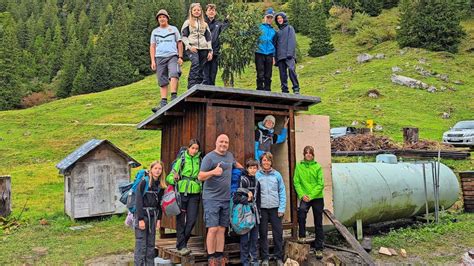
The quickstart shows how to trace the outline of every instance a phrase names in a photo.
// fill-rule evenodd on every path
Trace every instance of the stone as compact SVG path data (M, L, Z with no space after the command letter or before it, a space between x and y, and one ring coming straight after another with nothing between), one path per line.
M94 227L91 225L83 225L81 226L77 226L69 227L69 229L74 231L86 229Z
M403 55L407 53L407 49L401 49L399 53L401 54L399 55Z
M426 64L427 63L427 59L423 58L421 58L417 61L421 64Z
M437 89L435 89L437 88L431 85L427 90L428 92L432 93L436 92Z
M424 67L419 66L415 66L415 70L421 75L425 77L429 77L432 76L432 72L423 68Z
M390 256L392 255L388 248L382 247L381 246L378 252L380 254L381 254L385 255Z
M44 256L48 254L48 248L44 247L35 247L32 250L36 255L40 256Z
M441 80L447 82L449 82L449 76L446 74L437 74L436 77Z
M426 89L429 88L429 85L420 81L409 77L398 75L393 74L391 77L391 81L396 84L409 87L412 88Z
M378 98L378 95L376 93L370 92L368 95L368 97L373 98Z
M442 91L446 91L447 89L447 87L443 86L441 86L440 89Z
M393 67L392 68L392 72L396 73L404 71L400 68L401 67L395 66Z
M464 83L464 82L459 80L455 80L453 83L457 85L463 85Z
M390 248L389 249L389 250L392 256L398 256L398 253L394 250L396 249Z
M407 257L407 253L405 249L401 248L403 249L400 249L400 255L405 258Z
M358 55L357 60L358 63L363 63L371 61L373 58L373 56L369 54L365 53L363 54Z
M379 53L375 55L375 58L378 59L384 59L385 58L385 54Z
M449 90L454 92L455 91L457 91L457 89L453 87L448 87L448 91Z
M442 117L444 119L449 119L450 117L450 113L446 112L443 112Z
M374 128L375 131L383 131L383 127L380 125L376 125Z
M360 124L359 123L357 120L354 120L351 124L352 126L356 126Z
M334 74L338 75L336 74L342 74L342 71L340 70L336 70Z

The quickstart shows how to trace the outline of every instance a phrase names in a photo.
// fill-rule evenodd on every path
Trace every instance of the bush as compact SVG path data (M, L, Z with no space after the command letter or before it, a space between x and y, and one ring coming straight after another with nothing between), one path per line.
M347 28L347 33L354 34L366 27L372 27L374 23L373 22L367 14L363 13L357 13L359 12L355 13L353 19L348 23Z
M457 52L461 39L466 35L460 24L460 14L455 3L449 0L403 0L400 9L401 15L400 24L400 28L397 33L397 40L400 47L412 47L423 48L434 51L447 51L453 53Z
M21 100L21 104L23 108L27 108L43 104L55 100L55 93L52 91L48 90L48 91L35 92L25 97Z
M377 16L381 13L383 5L383 0L358 0L357 4L356 11L366 13L371 16L373 17Z
M339 30L343 33L347 33L348 31L348 26L351 21L352 15L352 10L348 8L337 6L333 6L329 11L330 17L328 22L331 29L335 30Z
M370 49L379 44L386 41L393 40L396 38L396 33L394 29L388 28L379 28L369 27L365 27L358 31L354 39L355 43L360 46L364 46L369 49Z

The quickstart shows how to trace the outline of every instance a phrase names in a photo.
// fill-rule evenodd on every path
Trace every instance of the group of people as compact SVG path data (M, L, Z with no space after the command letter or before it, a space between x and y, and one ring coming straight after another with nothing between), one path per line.
M275 159L270 150L273 144L282 143L286 140L288 119L285 120L283 128L279 134L275 133L275 117L268 115L258 124L255 134L255 158L248 158L244 166L238 163L229 149L230 141L228 135L222 134L217 137L214 150L208 153L201 159L201 147L198 140L192 138L185 152L174 164L170 173L166 176L162 162L157 161L151 164L148 174L149 189L137 203L137 210L135 214L135 234L136 238L135 265L153 264L156 230L160 227L161 213L160 203L163 191L169 185L177 185L176 189L179 194L181 212L176 218L177 250L182 256L191 253L187 245L198 216L199 205L202 200L204 214L203 218L207 231L206 243L209 265L224 265L228 262L224 255L225 236L230 224L231 183L233 169L243 169L240 179L240 188L245 189L248 204L254 204L253 214L257 223L248 233L240 236L240 257L242 265L259 265L259 259L262 265L269 265L268 224L271 224L274 247L273 253L278 265L283 265L283 231L282 220L287 206L286 189L282 175L274 166ZM298 213L299 241L306 244L306 216L311 206L313 212L317 239L313 243L316 256L322 257L324 235L322 225L324 179L321 166L314 160L314 147L308 146L303 149L304 160L297 164L293 175L294 185L299 201ZM141 195L147 181L142 180L138 187L137 195ZM260 257L257 253L257 241L260 248Z
M183 59L185 53L191 62L188 80L188 89L197 84L214 85L218 69L220 42L219 37L222 32L229 24L228 20L220 21L216 19L217 14L216 5L208 4L204 15L200 3L192 3L189 8L188 17L182 26L181 31L169 24L170 16L165 9L159 10L155 17L159 26L152 31L150 41L150 49L151 69L156 72L161 98L157 106L152 108L153 113L167 104L168 86L171 94L171 101L176 98ZM288 22L286 14L282 12L275 14L272 8L266 10L263 22L259 27L261 31L258 47L255 53L255 62L257 74L257 90L271 91L272 67L278 65L282 92L288 93L288 75L293 85L293 92L299 95L300 89L295 67L296 61L296 37L294 29ZM279 31L273 28L272 24L274 19Z

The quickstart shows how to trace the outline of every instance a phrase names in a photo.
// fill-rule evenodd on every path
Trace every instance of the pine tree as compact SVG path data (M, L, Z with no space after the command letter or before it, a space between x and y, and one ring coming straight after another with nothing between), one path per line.
M256 49L261 32L259 28L254 25L258 25L261 19L261 14L256 10L252 10L248 8L248 5L236 4L232 4L226 10L229 17L230 24L221 35L221 40L222 44L219 65L223 71L222 78L226 86L234 86L235 75L240 75L245 69L254 59L254 52Z
M82 54L82 50L78 40L74 33L72 34L71 41L64 52L63 59L62 68L60 78L59 88L56 96L63 98L67 97L71 95L72 85L77 73L79 67L81 63Z
M92 92L91 88L90 87L90 83L88 78L88 74L85 67L81 63L81 65L76 75L72 84L71 96L72 95L76 95L88 93Z
M21 100L23 96L23 91L21 86L20 73L20 69L19 65L21 61L21 55L18 47L18 42L15 30L15 26L12 17L9 13L0 13L0 23L3 27L0 27L0 110L5 110L15 108L19 108L21 105Z
M51 70L49 75L51 79L56 76L58 71L61 69L62 61L62 56L64 45L62 37L62 33L60 24L58 23L54 29L54 33L53 40L51 47L49 51L49 57L51 61Z
M311 57L317 57L325 55L331 53L334 49L334 48L331 42L331 36L330 31L326 23L326 17L324 8L321 4L317 3L311 10L311 14L312 20L310 34L311 41L310 46L308 53Z
M358 0L357 5L356 11L361 12L367 13L368 15L373 17L377 16L381 13L383 6L383 0Z
M400 28L397 33L397 40L400 47L414 47L425 48L434 51L446 51L454 53L457 52L460 43L465 33L460 24L460 17L454 2L447 0L416 0L412 1L404 0L401 4L400 10L401 14L400 24Z

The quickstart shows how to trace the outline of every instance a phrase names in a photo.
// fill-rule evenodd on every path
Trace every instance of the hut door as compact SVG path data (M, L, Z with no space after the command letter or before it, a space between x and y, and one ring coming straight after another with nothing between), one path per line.
M295 153L297 162L303 160L303 150L305 146L310 145L314 147L315 151L315 160L320 163L323 169L325 186L324 191L324 195L325 209L329 209L333 212L332 184L331 169L331 156L330 131L329 116L313 115L295 115ZM310 210L307 221L308 226L313 226L314 224L312 213ZM328 224L325 217L324 224Z
M114 202L112 192L115 192L111 187L111 177L110 173L111 167L110 165L102 165L91 165L89 168L89 184L88 188L89 194L89 207L90 215L95 215L113 212L114 210Z

